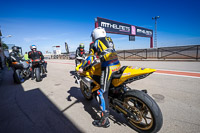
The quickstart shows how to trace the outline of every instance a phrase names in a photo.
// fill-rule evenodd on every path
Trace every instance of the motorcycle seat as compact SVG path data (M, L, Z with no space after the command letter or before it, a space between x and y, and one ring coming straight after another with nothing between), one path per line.
M113 73L112 78L115 79L119 79L123 73L123 72L127 67L128 66L124 66L122 67L117 71Z

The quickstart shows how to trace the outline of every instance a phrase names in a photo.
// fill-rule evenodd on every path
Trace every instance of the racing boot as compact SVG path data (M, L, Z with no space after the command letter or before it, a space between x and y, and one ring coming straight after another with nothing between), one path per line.
M107 128L108 126L109 128L110 124L108 117L109 117L109 113L104 111L101 112L101 116L100 120L94 120L92 123L94 126Z

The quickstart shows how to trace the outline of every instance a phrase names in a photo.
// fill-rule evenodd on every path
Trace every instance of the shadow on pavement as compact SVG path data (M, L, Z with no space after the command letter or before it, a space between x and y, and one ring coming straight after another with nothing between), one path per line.
M97 114L99 111L100 113L100 108L97 101L94 99L90 101L86 100L82 94L80 88L75 87L71 87L69 91L68 90L69 96L67 98L68 101L71 101L71 97L73 97L77 99L77 100L70 105L61 112L63 112L70 108L72 106L77 103L81 103L80 102L84 105L84 110L90 114L93 120L101 118ZM109 115L110 120L111 120L116 124L120 125L127 126L127 124L124 118L119 114L112 110L110 110L110 117Z
M73 97L77 99L76 101L69 106L63 110L63 112L75 104L81 102L84 106L85 111L87 111L91 116L93 120L101 118L98 116L101 116L96 114L98 113L94 110L96 110L100 111L100 108L97 101L95 100L89 101L84 98L81 92L80 88L75 87L71 87L69 91L67 92L70 94L67 98L68 101L71 101L71 97ZM122 125L126 126L127 124L126 120L118 113L117 113L114 111L110 109L110 117L109 115L110 120L112 120L115 124ZM70 71L71 76L75 76L76 74L76 72L74 71Z
M75 102L74 102L69 106L63 110L63 112L72 106L77 103L82 103L84 106L84 110L90 114L92 118L92 119L96 119L99 118L95 111L92 107L94 107L94 108L99 110L100 109L95 100L93 100L89 101L84 98L81 93L80 88L75 87L71 87L69 91L68 90L69 96L67 98L68 101L71 101L71 97L73 97L77 99Z
M61 111L47 98L39 88L36 88L28 91L24 91L23 87L20 85L14 84L14 82L12 78L12 71L9 71L5 70L0 76L1 76L2 82L0 82L0 133L63 133L65 132L70 133L68 132L76 133L81 132L67 117L63 115Z

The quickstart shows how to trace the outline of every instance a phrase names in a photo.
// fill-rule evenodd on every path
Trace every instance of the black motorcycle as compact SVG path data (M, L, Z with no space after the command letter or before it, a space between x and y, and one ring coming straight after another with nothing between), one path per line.
M31 71L30 62L28 61L19 60L19 61L12 62L12 67L14 72L13 77L15 83L19 84L24 82L26 78L27 79L30 77L31 73Z
M34 72L36 79L37 82L40 82L45 74L47 74L45 72L44 63L40 60L34 60L33 62L32 60L32 65L34 68Z

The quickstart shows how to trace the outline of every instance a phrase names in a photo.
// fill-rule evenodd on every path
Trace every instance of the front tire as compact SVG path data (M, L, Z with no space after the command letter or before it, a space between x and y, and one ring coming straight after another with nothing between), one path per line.
M137 90L134 90L126 92L123 99L124 107L134 114L136 117L137 118L130 117L126 117L130 126L131 127L138 132L143 133L154 133L158 132L161 128L163 123L163 119L161 111L159 107L155 101L147 94L141 91Z
M39 82L41 81L40 68L35 68L35 71L36 81Z
M87 100L92 100L93 98L93 96L91 90L82 82L84 81L80 81L80 88L83 95Z
M13 77L14 78L14 82L18 84L20 84L24 82L24 78L22 77L21 76L21 71L22 70L18 69L16 70L15 71Z

